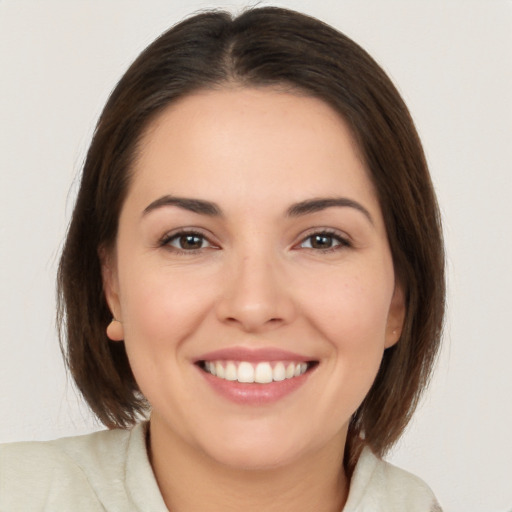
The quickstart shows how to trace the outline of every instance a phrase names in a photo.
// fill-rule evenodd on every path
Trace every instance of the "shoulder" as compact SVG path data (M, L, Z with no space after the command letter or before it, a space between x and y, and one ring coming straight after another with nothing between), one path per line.
M120 504L127 500L124 479L128 449L133 437L144 437L142 424L131 431L123 430L102 431L92 434L44 442L25 442L0 445L0 510L48 510L63 510L88 511L105 510L104 495L108 495Z
M390 511L397 512L442 512L434 495L428 485L418 477L383 460L376 457L369 448L365 448L362 453L354 471L351 482L349 495L344 512L386 512Z

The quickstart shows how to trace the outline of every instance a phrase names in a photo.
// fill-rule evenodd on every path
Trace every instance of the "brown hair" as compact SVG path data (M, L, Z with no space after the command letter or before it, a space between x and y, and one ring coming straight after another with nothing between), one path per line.
M214 11L198 14L176 25L157 39L138 57L118 83L101 114L84 166L81 184L61 260L58 275L59 307L58 318L61 329L61 344L69 368L79 389L98 418L108 427L129 427L148 406L132 374L123 344L110 342L104 331L112 318L103 293L99 249L114 247L120 211L130 182L130 172L142 134L158 113L172 102L199 89L222 87L228 84L244 86L285 86L321 99L337 111L350 125L377 191L384 218L397 276L406 293L406 318L400 342L385 351L381 366L373 386L351 420L346 453L346 463L352 467L361 449L361 436L376 454L382 455L399 437L407 424L428 381L439 346L444 308L444 255L438 208L422 148L407 108L386 74L362 48L333 28L313 18L286 9L266 7L246 11L234 19L228 13Z

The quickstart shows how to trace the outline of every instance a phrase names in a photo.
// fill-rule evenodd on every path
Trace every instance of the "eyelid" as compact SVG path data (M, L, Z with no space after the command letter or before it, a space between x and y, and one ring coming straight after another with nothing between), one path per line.
M159 239L157 243L158 247L169 248L177 252L192 254L199 251L212 248L216 249L220 248L218 243L213 240L214 237L210 234L205 232L203 229L195 227L179 227L167 232L162 236ZM199 236L208 242L209 246L198 249L184 250L170 245L169 242L182 236L186 236L188 235Z
M331 237L335 239L339 242L339 245L325 249L303 248L305 249L309 249L316 252L321 252L337 250L349 247L353 247L353 243L350 236L344 232L333 228L317 227L311 228L301 234L298 242L294 244L294 248L301 248L300 245L304 243L307 239L312 237L316 235L326 235Z

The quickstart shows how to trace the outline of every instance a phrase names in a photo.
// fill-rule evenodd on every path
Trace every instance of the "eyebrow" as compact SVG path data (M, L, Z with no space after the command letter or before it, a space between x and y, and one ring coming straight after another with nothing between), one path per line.
M209 216L222 216L221 210L215 203L208 201L197 199L176 197L169 195L165 195L149 204L143 211L143 215L145 215L156 209L167 206L175 206L196 213Z
M318 212L333 207L348 207L353 208L365 215L372 225L374 223L373 218L368 210L361 204L351 199L342 197L337 197L333 198L317 198L300 202L293 205L287 210L287 215L293 217L305 215Z
M334 207L348 207L353 208L364 214L371 223L374 223L371 215L367 209L359 203L349 198L337 197L335 198L318 198L302 201L292 205L286 210L286 215L290 217L297 217L317 212ZM198 214L210 216L222 216L222 212L220 208L216 203L204 200L188 198L177 197L169 195L165 195L149 204L143 211L143 216L159 208L167 206L175 206Z

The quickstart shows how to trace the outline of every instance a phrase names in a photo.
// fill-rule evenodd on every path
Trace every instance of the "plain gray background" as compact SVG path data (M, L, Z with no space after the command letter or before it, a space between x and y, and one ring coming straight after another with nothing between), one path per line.
M504 0L414 1L362 0L290 0L273 3L310 13L336 26L367 49L391 75L409 105L423 141L443 213L448 256L449 304L444 348L433 384L407 433L388 458L419 475L429 483L448 512L506 511L512 509L512 338L509 323L512 316L512 171L512 2ZM46 439L99 429L64 374L54 326L54 282L58 256L76 191L76 180L96 119L111 89L134 57L163 30L190 13L204 7L226 7L235 11L248 2L148 0L0 1L0 442L30 439Z

